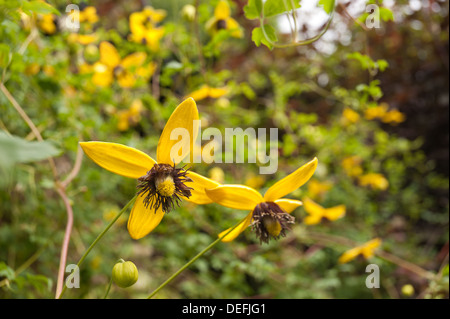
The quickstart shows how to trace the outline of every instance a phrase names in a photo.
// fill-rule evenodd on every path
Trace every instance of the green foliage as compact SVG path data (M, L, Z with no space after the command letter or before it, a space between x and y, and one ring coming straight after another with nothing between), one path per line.
M441 85L447 76L441 57L446 54L448 9L442 8L439 14L426 10L404 15L408 1L399 1L392 7L380 7L382 29L365 31L339 10L333 13L336 2L320 0L318 11L340 16L338 31L332 23L329 36L309 45L281 49L273 45L292 36L280 33L276 23L279 16L300 6L300 2L249 0L242 13L236 2L229 1L232 16L242 29L242 37L235 36L231 30L207 28L218 1L200 1L194 20L181 14L183 6L193 1L152 1L153 8L167 10L167 16L154 27L165 29L157 48L131 40L130 15L143 9L135 2L90 1L99 14L99 22L82 22L78 34L97 36L89 45L76 38L77 34L56 24L54 33L41 29L44 14L56 21L64 16L66 1L10 1L0 0L0 81L37 127L44 141L39 142L6 94L0 92L0 170L6 172L0 183L0 298L54 298L67 215L66 208L55 187L73 173L80 141L94 140L123 144L139 149L155 158L160 134L176 106L187 96L205 86L227 89L224 95L196 100L203 127L218 128L223 134L226 128L278 128L278 171L272 175L260 175L258 163L197 163L187 165L192 171L212 178L212 168L224 171L223 184L248 184L263 193L271 186L316 156L320 163L311 181L287 197L303 201L308 196L325 208L346 205L346 217L309 226L303 223L308 214L303 206L292 213L296 220L286 237L262 246L249 228L233 242L218 244L155 297L161 298L407 298L401 294L402 285L411 284L416 288L413 297L448 298L448 266L442 253L448 238L448 176L446 150L440 143L448 137L437 125L448 108L448 93ZM216 238L218 234L243 218L247 212L225 208L216 204L194 205L184 201L180 207L169 213L151 234L135 242L127 232L128 213L122 216L88 256L80 270L80 289L67 289L66 298L103 298L114 265L119 258L134 261L140 273L137 283L125 290L113 285L109 298L143 298ZM75 216L66 263L76 264L85 250L136 192L136 181L106 171L84 156L72 181L64 188ZM122 87L116 77L104 87L93 84L94 70L100 61L99 45L103 40L112 43L122 58L137 52L146 53L145 66L155 68L148 77L137 78L133 87ZM362 243L376 237L383 239L382 250L438 275L429 281L378 255L366 261L363 257L346 264L338 264L339 255L353 247L336 238ZM366 264L375 262L382 270L381 288L375 292L365 287ZM385 189L361 185L360 176L371 173L381 174L389 183ZM354 156L361 175L351 175L343 163ZM311 189L312 180L332 185L319 195ZM54 175L48 158L53 158L58 174ZM313 30L296 30L307 39ZM364 24L368 13L353 17ZM410 27L419 21L425 25L422 29ZM402 17L401 23L393 20L394 14ZM440 30L433 35L427 30Z

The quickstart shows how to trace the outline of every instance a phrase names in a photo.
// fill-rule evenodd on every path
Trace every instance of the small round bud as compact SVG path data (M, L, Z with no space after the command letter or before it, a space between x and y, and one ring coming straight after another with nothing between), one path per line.
M415 292L415 291L414 287L410 284L407 284L402 287L401 291L403 295L408 297L412 296Z
M120 259L113 268L112 273L112 279L118 286L122 288L126 288L131 286L137 282L138 278L138 270L134 263L130 261L125 261L122 259Z
M182 9L182 16L188 21L194 21L196 14L196 10L195 6L194 6L190 4L186 4Z

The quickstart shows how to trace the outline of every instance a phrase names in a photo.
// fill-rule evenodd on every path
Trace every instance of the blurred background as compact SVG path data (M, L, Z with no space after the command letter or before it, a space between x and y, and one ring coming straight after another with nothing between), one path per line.
M319 158L319 167L311 180L288 197L301 200L310 199L326 208L345 205L347 214L338 220L309 225L304 222L309 213L301 206L293 214L297 221L285 238L261 245L250 228L229 244L221 243L190 267L155 297L169 298L448 298L449 152L448 29L449 1L426 0L396 1L337 1L334 13L327 6L331 1L301 1L302 7L296 10L295 22L287 11L267 17L272 1L264 1L269 41L261 35L260 20L251 14L254 1L227 1L221 12L218 1L48 1L59 13L36 1L0 1L0 68L2 79L0 98L0 298L54 298L61 252L67 220L67 206L58 192L60 183L70 178L63 192L73 211L73 224L66 263L77 263L87 247L135 194L136 181L112 174L81 155L77 142L95 140L125 144L140 149L155 158L157 141L172 111L188 95L196 99L203 128L279 128L278 171L271 175L260 175L258 164L192 164L193 171L227 184L246 184L264 193L267 188L313 158ZM139 281L127 290L113 285L109 298L144 298L224 230L243 218L247 212L228 209L216 204L197 206L184 202L180 208L168 214L153 232L139 241L132 240L126 231L126 213L90 253L80 271L80 288L67 291L65 298L100 298L105 294L112 268L119 258L133 261L139 269ZM344 251L377 237L383 241L376 254L367 260L361 256L345 264L337 262ZM114 45L122 61L108 71L101 59L99 45L104 40ZM80 29L74 33L64 25L67 4L80 5ZM380 266L380 289L368 289L365 284L367 264ZM368 28L369 4L380 8L379 28ZM124 58L136 52L145 52L145 61L126 63ZM313 38L324 31L323 37L310 44L276 47Z

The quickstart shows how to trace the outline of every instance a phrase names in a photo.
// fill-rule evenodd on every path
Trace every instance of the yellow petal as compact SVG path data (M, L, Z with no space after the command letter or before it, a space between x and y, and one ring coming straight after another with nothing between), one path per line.
M288 194L300 187L308 181L314 173L317 166L318 162L317 158L314 159L301 167L297 170L281 180L276 183L268 189L263 198L267 201L272 202L283 197Z
M325 210L322 206L316 203L308 198L304 199L304 208L307 213L312 216L318 216L321 218L323 217Z
M175 159L175 164L180 162L193 150L193 146L198 134L198 121L199 117L197 107L195 102L192 98L188 98L176 108L170 117L160 137L157 149L157 159L158 163L161 163L173 165ZM181 141L177 140L171 140L171 132L178 129L185 129L179 131L180 133L187 132L188 136L182 136ZM178 146L173 151L172 157L171 155L171 151L174 145ZM181 149L184 152L182 157L180 153Z
M95 73L94 74L92 78L92 82L96 85L101 87L105 87L110 86L113 80L113 71L105 65L104 64L96 63L93 68Z
M331 221L334 221L345 216L346 212L346 206L344 205L341 205L333 207L329 208L326 208L324 212L324 217Z
M252 213L251 211L247 216L244 221L243 221L234 229L227 235L222 239L222 242L229 242L233 240L249 226L252 220L253 211ZM229 228L218 235L219 238L223 236L229 232L231 228Z
M187 177L191 178L194 182L186 182L185 185L194 189L191 192L192 196L188 198L183 198L186 200L200 205L212 203L213 202L211 198L206 195L205 189L212 189L220 186L220 184L210 179L195 173L188 171Z
M110 67L110 68L114 68L119 65L121 60L118 52L114 46L111 43L104 41L100 43L100 62Z
M205 191L207 195L215 202L223 206L236 209L245 210L253 210L259 203L263 202L263 198L260 193L253 189L249 187L242 185L222 185L212 189L206 189Z
M309 225L315 225L320 223L322 219L322 216L320 215L310 215L306 217L305 217L303 221L304 224Z
M243 34L241 29L237 21L230 17L226 19L226 25L227 25L226 29L230 31L231 31L231 36L237 38L242 38Z
M145 62L147 56L146 53L142 52L136 52L127 56L122 60L121 65L125 68L130 68L140 66Z
M133 178L138 178L145 175L153 166L156 162L146 154L134 148L119 144L103 142L80 142L80 145L87 156L97 164L105 169L122 176Z
M300 206L304 205L303 204L302 202L298 200L286 199L280 199L275 201L275 203L283 209L286 213L290 213Z
M361 248L360 247L356 247L354 248L349 250L343 253L340 257L338 261L340 263L346 263L356 258L361 252Z
M225 19L229 17L230 15L230 7L227 1L225 0L221 0L216 7L214 13L215 18L219 19Z
M155 228L159 225L164 215L161 206L155 213L154 209L150 209L145 207L144 202L145 195L141 196L138 196L130 214L127 227L130 235L133 239L138 239L142 238L151 232Z
M134 86L136 82L136 78L135 77L132 73L127 71L122 71L118 77L117 75L117 80L119 84L122 88L129 88Z
M365 258L369 258L373 256L376 249L380 246L382 242L380 238L376 238L364 244L361 250L361 252Z

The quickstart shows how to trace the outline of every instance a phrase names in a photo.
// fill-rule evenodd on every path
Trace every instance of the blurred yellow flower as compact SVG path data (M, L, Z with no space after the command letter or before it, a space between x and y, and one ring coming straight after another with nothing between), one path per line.
M228 229L220 233L219 237L226 236L221 240L224 242L229 242L233 240L249 226L251 226L262 243L263 242L268 243L270 239L277 239L285 235L285 231L289 229L289 224L294 224L294 217L289 214L298 207L302 205L301 201L283 198L286 195L294 191L306 183L314 173L317 167L318 160L315 158L286 177L277 182L268 189L263 197L259 192L250 187L242 185L221 185L212 189L205 189L206 194L215 202L223 206L235 209L250 211L246 217L237 227L232 230Z
M385 115L389 107L386 103L381 103L381 104L375 107L371 107L365 110L365 118L368 120L380 119L381 118Z
M239 38L243 37L243 33L238 22L231 17L231 10L229 4L227 0L220 0L214 11L214 15L211 19L206 22L206 28L210 34L214 35L220 30L224 29L230 31L232 37Z
M359 176L363 174L363 170L361 164L362 163L362 159L358 156L353 156L345 158L344 158L341 163L342 167L347 174L348 176L353 177Z
M313 180L310 180L307 186L309 195L312 199L316 199L319 198L329 190L331 189L332 185L330 182L321 182L315 179L311 179Z
M71 33L68 37L68 41L72 43L78 43L84 45L88 45L97 41L99 39L98 38L97 34L93 33L94 34L85 34Z
M92 6L88 6L79 12L79 23L86 22L90 24L93 24L99 21L99 17L98 17L96 8Z
M363 244L363 245L356 247L347 251L341 255L338 261L340 263L346 263L354 259L358 256L361 255L365 258L367 259L371 258L374 254L375 250L380 246L382 242L380 238L376 238L372 240Z
M305 211L310 215L304 218L304 223L308 225L315 225L319 223L324 219L326 219L330 221L334 221L341 218L345 216L346 210L346 205L341 205L329 208L325 208L308 198L303 201Z
M370 173L358 177L359 183L362 186L369 186L373 188L374 189L385 190L388 188L389 184L388 180L381 174L375 173Z
M381 118L382 122L394 125L396 125L405 121L406 118L404 114L397 110L392 110L388 112Z
M141 100L137 99L132 102L132 103L129 109L127 110L123 110L119 111L117 115L118 117L118 124L117 126L120 131L125 131L129 129L130 125L135 125L140 121L141 117L141 112L142 112L144 108Z
M106 87L111 85L114 79L116 79L120 86L124 88L129 88L135 85L136 81L137 81L136 70L144 64L147 56L144 52L136 52L129 55L122 59L114 46L108 42L104 41L100 43L100 60L94 64L93 68L94 74L92 80L95 85L102 87Z
M183 150L187 149L191 151L199 130L195 127L199 118L196 103L192 98L181 103L174 111L167 122L160 137L157 148L157 161L139 150L120 144L94 141L88 142L80 142L80 145L87 156L98 165L107 170L125 177L137 179L139 183L138 187L137 198L130 213L127 226L130 236L134 239L140 239L148 234L159 225L164 215L179 205L183 199L196 204L207 204L213 202L205 193L205 189L214 188L221 184L194 173L175 166L188 154L172 159L172 149L176 144ZM178 141L170 138L173 130L182 128L189 133L189 139Z
M46 14L38 15L37 24L38 28L44 33L50 35L54 34L57 30L56 17L53 13L50 13Z
M344 124L352 124L356 123L360 120L360 116L358 113L348 107L344 109L342 115Z
M248 174L248 175L245 181L245 185L246 185L252 188L257 189L262 188L266 180L263 176L259 175L252 174Z
M147 45L150 50L155 51L159 50L159 45L160 41L164 35L165 31L164 27L156 27L156 24L160 22L165 18L166 14L166 10L156 10L151 7L147 7L139 12L135 12L130 15L129 22L129 26L131 34L129 36L130 41Z
M25 67L24 73L27 75L36 75L40 70L40 66L39 64L34 62Z
M212 98L216 99L221 97L227 94L229 89L225 87L221 88L212 88L205 84L199 89L188 94L185 98L192 97L194 100L199 101L208 98Z
M381 103L379 106L368 108L365 112L365 118L369 120L380 119L382 122L394 125L396 125L405 121L405 115L401 112L395 109L389 111L389 105L385 103Z
M225 175L223 170L219 167L215 167L209 170L209 175L210 179L211 179L219 183L223 183L224 181L224 177Z

